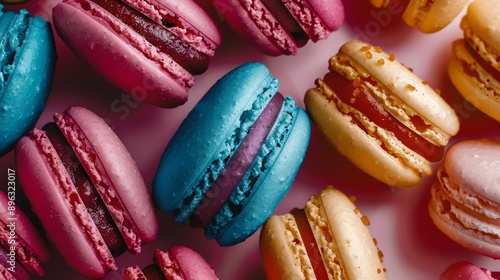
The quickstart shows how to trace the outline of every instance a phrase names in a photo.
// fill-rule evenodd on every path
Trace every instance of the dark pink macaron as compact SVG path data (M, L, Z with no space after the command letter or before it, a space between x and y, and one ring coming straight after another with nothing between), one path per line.
M310 38L314 42L327 38L334 31L340 28L344 20L344 8L341 0L247 0L243 1L235 0L211 0L237 34L245 40L257 47L262 52L272 56L296 54L297 49L305 45Z
M44 272L42 265L48 261L50 257L50 251L47 242L42 236L22 209L16 205L16 197L17 193L14 187L8 186L8 193L0 192L0 279L8 279L27 280L34 276L43 276Z
M124 145L103 119L87 109L80 107L71 107L64 112L54 116L55 122L48 123L41 129L35 129L17 143L15 150L15 156L19 179L33 210L40 220L50 240L54 243L67 263L84 276L95 278L103 277L108 271L117 269L114 258L127 249L136 253L141 252L141 245L154 240L158 232L158 223L150 193L134 161Z
M213 21L203 9L192 0L145 0L141 1L131 0L64 0L53 8L53 22L58 34L73 51L95 68L98 73L125 91L139 99L161 107L175 107L187 102L188 91L194 84L193 75L201 74L208 68L209 57L214 55L215 50L221 41L219 30Z
M208 280L219 280L214 271L199 253L185 246L175 246L166 252L156 249L153 258L154 264L147 266L142 270L137 266L130 267L125 270L125 274L123 280L154 279L167 279L190 280L197 280L201 279Z

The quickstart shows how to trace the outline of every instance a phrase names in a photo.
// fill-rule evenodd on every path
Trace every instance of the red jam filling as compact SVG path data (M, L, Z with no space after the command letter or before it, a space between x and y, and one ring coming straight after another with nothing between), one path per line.
M388 112L373 96L370 89L366 84L375 82L370 79L365 79L358 76L352 81L349 80L334 72L329 72L324 76L324 81L337 95L343 102L358 110L377 125L389 131L393 132L398 139L406 146L431 162L439 161L442 157L444 149L433 144L411 130L404 125ZM426 125L420 117L415 118L411 118L411 120L418 130L426 129Z
M64 137L55 123L51 122L45 125L43 129L54 147L64 166L79 194L82 201L86 207L92 219L96 225L112 255L116 257L125 251L127 247L112 218L98 193L70 145Z
M144 274L147 280L167 280L166 276L164 274L158 265L154 264L153 264L146 266L143 270L143 274Z
M475 59L481 67L495 79L495 80L500 82L500 71L499 71L494 67L480 55L476 52L470 44L470 43L466 42L466 46L468 51ZM476 74L470 75L469 76L478 78L479 76L477 73Z
M324 265L321 253L310 226L304 209L296 209L291 212L294 218L299 230L300 235L313 268L316 278L320 280L324 279L328 279L328 275ZM329 234L326 236L329 243L333 240Z
M205 72L208 67L209 61L208 55L200 52L195 49L186 42L169 31L166 27L170 27L171 23L166 23L170 26L164 26L157 23L122 2L115 0L91 0L122 21L156 47L161 51L168 55L191 74L196 75Z

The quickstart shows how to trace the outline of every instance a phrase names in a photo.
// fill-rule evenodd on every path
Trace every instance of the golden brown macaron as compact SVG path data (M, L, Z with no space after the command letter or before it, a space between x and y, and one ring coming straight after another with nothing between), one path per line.
M481 111L495 120L500 121L500 16L500 1L492 0L476 0L469 5L467 13L462 20L460 26L464 33L464 39L460 39L453 42L452 46L453 52L453 56L450 60L448 67L448 73L451 80L457 89L463 96L467 100Z
M422 175L432 174L431 162L440 161L445 146L451 137L459 131L459 120L454 110L428 84L395 59L394 54L386 54L379 48L360 41L349 41L342 46L337 54L329 59L329 71L323 79L316 79L316 87L308 90L304 99L306 107L314 123L325 137L339 152L367 174L391 186L408 187L418 184Z
M353 198L349 198L342 192L332 187L328 187L315 196L310 198L303 209L296 209L287 214L279 216L271 216L263 226L260 237L260 249L267 280L288 279L386 279L385 270L382 263L382 254L378 249L368 229L369 221L367 217L362 215L353 202Z

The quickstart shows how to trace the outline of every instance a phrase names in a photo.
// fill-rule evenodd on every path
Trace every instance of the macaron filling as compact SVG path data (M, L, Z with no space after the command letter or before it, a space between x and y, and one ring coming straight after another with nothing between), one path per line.
M143 37L161 51L169 55L175 61L193 75L204 73L208 67L209 61L208 55L200 52L195 49L186 42L165 28L175 26L176 23L164 22L165 26L161 25L157 23L120 1L114 0L91 0L109 12L114 16Z
M299 25L298 20L300 20L300 17L296 17L292 14L283 1L279 0L270 0L266 1L262 1L265 6L271 13L281 25L291 36L294 40L298 48L299 47L303 47L308 41L311 36L306 33L301 25ZM286 3L290 6L289 2Z
M486 72L487 73L497 81L500 81L500 71L494 67L486 60L474 50L474 48L469 41L466 41L465 46L466 44L466 48L469 53L475 60ZM465 74L471 77L475 78L479 81L481 81L480 74L471 67L464 62L462 62L464 71L465 71Z
M444 151L443 147L436 146L404 125L388 112L374 97L366 83L376 83L368 78L364 78L357 76L351 81L347 79L335 72L330 71L324 76L324 81L336 94L339 99L344 103L358 110L374 123L379 126L394 133L395 137L401 141L406 146L428 160L434 162L438 161L442 158ZM425 131L428 127L420 117L412 117L411 120L417 130ZM351 120L368 133L362 124L353 116Z
M1 69L0 78L0 97L2 97L5 91L6 86L7 86L10 74L12 74L17 64L16 55L23 44L26 31L29 26L29 13L25 10L22 10L18 13L11 12L1 13L0 22L0 26L4 28L0 30L0 36L3 40L0 40L0 65Z
M50 140L74 185L78 193L90 216L96 225L103 239L113 256L117 257L126 250L126 245L97 191L79 161L77 157L72 150L71 147L60 131L55 123L51 122L46 124L43 129Z
M297 118L298 110L295 102L291 97L287 96L284 100L280 112L269 134L249 168L228 200L217 213L216 215L205 228L205 235L208 239L217 238L222 235L250 200L261 184L278 157L284 145L287 141L291 131Z
M236 150L209 190L207 190L203 199L197 206L195 210L189 219L191 225L195 227L205 227L209 223L219 210L227 201L238 185L247 171L262 146L270 131L278 115L284 100L283 96L277 92L269 102L256 121L251 127L247 135Z
M92 144L71 114L66 111L60 114L55 114L54 118L57 125L70 144L88 175L116 225L129 250L138 253L141 251L142 238L136 225L117 193L112 181L99 157L99 154L95 151L93 143Z
M187 90L187 89L191 88L194 83L192 75L169 56L161 51L139 34L131 28L127 28L126 24L118 20L110 13L95 3L90 0L68 0L67 3L72 6L79 7L91 17L100 19L100 23L106 28L113 32L119 39L132 46L145 56L148 59L158 64L161 69L170 75L171 78L180 86Z
M316 241L305 212L304 209L296 209L291 212L294 218L299 231L302 243L306 249L307 254L313 269L316 279L328 279L328 274L325 267L319 247ZM326 237L331 243L332 239L331 236Z
M103 240L90 216L75 187L70 179L66 170L58 154L47 135L44 131L35 128L30 132L29 136L35 145L42 158L46 158L46 168L50 170L54 177L54 181L58 185L58 189L66 202L69 209L73 211L74 217L81 225L83 232L87 235L91 245L96 253L103 266L104 267L111 270L117 270L113 256Z

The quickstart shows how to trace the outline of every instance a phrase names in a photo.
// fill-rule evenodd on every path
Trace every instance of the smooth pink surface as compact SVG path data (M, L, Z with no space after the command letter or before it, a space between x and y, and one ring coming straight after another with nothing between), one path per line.
M394 0L388 9L374 9L367 0L344 0L346 16L342 27L326 39L313 44L309 43L294 56L269 57L242 41L217 13L211 14L221 28L223 40L206 73L196 77L196 83L190 91L190 98L185 105L171 110L162 109L143 102L122 102L123 92L106 82L82 61L56 36L57 48L59 58L52 92L37 127L51 121L54 113L61 112L72 105L80 105L91 109L106 120L124 143L135 160L149 187L162 152L178 126L194 105L216 80L235 67L246 61L258 61L267 65L273 75L280 79L280 93L290 95L303 107L303 97L307 89L314 86L314 80L327 72L327 59L336 53L341 45L351 39L364 39L388 52L392 51L398 60L413 69L415 73L441 91L443 96L456 110L461 122L461 131L451 140L450 144L462 139L485 137L500 139L500 123L486 116L464 101L447 77L446 66L451 54L451 42L463 36L459 27L460 15L444 29L434 34L424 34L406 25L401 19L405 1ZM425 177L418 186L408 189L390 188L368 177L339 155L314 128L308 152L290 191L275 210L275 214L283 214L294 208L303 206L307 199L330 184L350 195L357 196L356 204L371 221L370 230L383 254L388 279L422 280L437 279L448 266L459 261L468 261L491 271L500 271L499 261L470 251L457 244L439 231L429 218L427 208L430 196L430 187L435 175ZM120 279L126 267L138 265L142 268L152 263L151 258L157 248L165 250L179 244L186 245L200 253L215 271L219 279L237 279L246 280L265 279L258 246L258 232L241 244L222 248L214 241L205 239L203 232L175 222L168 213L159 213L159 234L155 241L145 245L139 255L127 252L115 259L119 270L106 275L105 280ZM39 279L64 279L85 280L66 265L63 259L54 247L52 258L44 266L47 275ZM27 5L6 7L11 10L25 7L37 14L51 18L51 8L57 1L33 1ZM13 152L0 158L0 170L15 168ZM211 3L207 0L196 0L210 11ZM0 186L7 186L6 175L0 177ZM18 182L18 191L22 188Z
M168 263L172 262L177 264L186 280L194 280L198 279L211 280L218 280L218 279L213 270L206 262L204 258L198 253L187 247L183 246L174 246L166 252L158 250L155 253L155 257L160 267L164 267ZM177 279L174 277L180 273L173 270L169 270L169 274L166 273L167 279Z
M344 6L341 0L306 0L313 8L315 12L318 16L322 20L324 24L330 28L330 31L334 31L340 28L340 27L344 21L345 16L344 13Z
M438 280L496 280L491 275L490 271L479 267L471 263L465 262L460 262L452 265L446 269Z
M94 67L96 71L123 90L135 96L137 100L144 100L161 107L173 107L178 106L186 102L188 95L188 90L194 83L192 76L166 55L158 52L156 48L149 44L141 37L126 26L121 27L121 32L128 31L132 37L126 38L116 32L106 23L80 7L81 2L94 3L88 0L71 0L66 3L62 3L56 6L53 11L54 25L58 33L75 52L85 61ZM136 46L141 46L151 57L147 58L142 51L130 45L132 41ZM91 8L97 6L90 3ZM104 9L96 8L96 12ZM120 22L114 22L118 27Z

